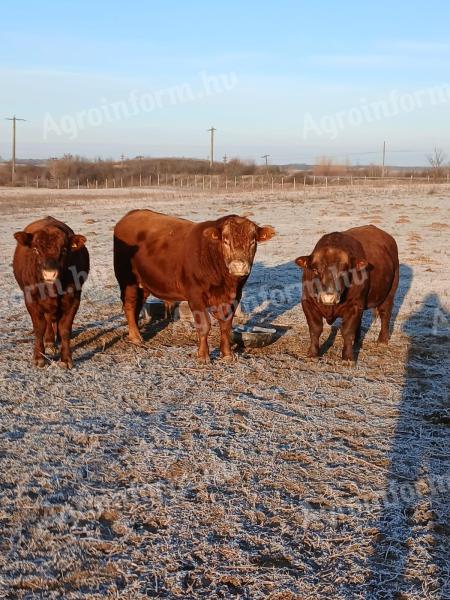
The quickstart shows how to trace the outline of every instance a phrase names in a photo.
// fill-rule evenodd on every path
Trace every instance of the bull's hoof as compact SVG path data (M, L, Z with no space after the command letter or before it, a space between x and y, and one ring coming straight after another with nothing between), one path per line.
M318 363L320 358L319 359L319 355L311 355L308 353L305 360L310 363Z
M383 346L387 346L389 341L389 338L383 337L379 337L377 340L377 344Z
M355 362L354 358L342 358L342 362L343 366L352 367L354 367L356 364L356 360Z
M127 338L127 342L133 345L141 347L145 347L145 343L142 337L130 337L130 336Z
M39 368L43 368L45 365L45 359L41 357L39 358L37 358L33 359L33 365Z
M229 354L220 356L222 360L229 363L234 362L237 360L236 355L233 353Z
M199 364L209 364L211 363L211 359L209 355L197 355L197 360Z
M63 361L62 359L59 363L59 364L61 368L69 370L73 368L73 362L71 359Z

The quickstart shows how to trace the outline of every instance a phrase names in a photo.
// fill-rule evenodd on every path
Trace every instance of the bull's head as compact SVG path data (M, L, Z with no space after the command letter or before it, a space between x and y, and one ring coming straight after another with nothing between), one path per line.
M295 262L300 268L310 270L313 276L312 281L308 282L312 286L311 293L321 303L325 305L334 305L339 304L345 292L351 285L360 283L366 272L369 266L368 262L363 258L354 257L344 250L338 248L328 247L324 247L314 252L310 255L297 258Z
M220 246L221 251L226 267L231 275L241 278L249 275L253 262L258 242L264 242L270 240L275 234L274 228L270 226L259 227L247 218L233 215L219 220L215 226L206 228L203 233L208 239Z
M30 233L25 231L15 232L14 237L18 243L30 249L34 254L37 265L40 275L45 283L52 284L58 280L67 262L69 256L71 252L75 252L85 245L86 239L83 235L66 235L59 227L48 226L34 233Z

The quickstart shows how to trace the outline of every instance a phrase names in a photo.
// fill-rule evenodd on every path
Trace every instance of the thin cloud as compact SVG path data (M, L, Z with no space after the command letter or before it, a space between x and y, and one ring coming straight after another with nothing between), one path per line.
M450 43L446 42L417 41L413 40L398 40L400 41L388 42L384 42L382 45L385 49L390 51L409 52L420 54L426 54L441 55L450 54Z

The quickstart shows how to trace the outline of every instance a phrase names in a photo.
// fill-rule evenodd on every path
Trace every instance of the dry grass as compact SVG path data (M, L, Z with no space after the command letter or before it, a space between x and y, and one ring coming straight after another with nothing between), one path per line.
M330 598L337 599L436 599L449 597L449 381L449 268L447 231L434 225L448 220L449 187L437 186L432 198L418 189L317 191L295 194L253 194L208 197L201 194L180 195L169 191L140 193L128 198L122 193L74 194L1 192L1 254L0 395L1 399L0 598L237 598L282 600ZM111 265L111 226L127 209L144 205L199 219L226 212L252 212L259 223L272 223L278 230L278 242L260 248L244 301L254 321L274 323L283 335L270 347L241 353L231 366L215 358L211 366L198 366L194 360L195 336L189 324L163 322L146 326L147 348L132 348L122 339L125 331ZM336 328L324 330L331 346L319 362L306 362L307 328L298 301L298 272L291 259L310 250L320 233L369 221L372 215L398 238L402 259L401 306L389 348L376 346L377 323L368 330L356 367L344 367L338 359L342 341ZM43 370L32 370L30 324L11 276L12 233L44 212L64 217L78 231L87 233L94 268L74 334L76 369L65 373L53 363ZM282 303L257 297L261 290L278 290ZM282 294L293 283L293 297Z

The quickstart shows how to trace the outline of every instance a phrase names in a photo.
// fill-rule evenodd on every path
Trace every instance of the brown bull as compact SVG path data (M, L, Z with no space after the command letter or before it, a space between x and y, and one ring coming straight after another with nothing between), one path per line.
M344 343L342 358L346 360L353 360L353 345L360 338L363 310L372 308L376 309L381 319L381 329L378 342L387 344L389 339L389 326L394 299L399 279L399 263L397 245L393 237L373 225L369 225L329 234L322 237L316 245L311 255L297 258L296 262L303 270L302 306L308 323L311 342L307 356L314 357L319 356L319 339L323 329L323 318L331 325L338 317L342 317L342 332Z
M76 235L66 224L51 217L47 217L30 224L24 230L14 234L17 244L13 261L13 268L15 277L24 294L25 303L32 320L35 337L33 361L36 366L43 367L45 363L44 350L54 351L56 342L61 341L61 365L68 368L73 366L70 342L73 320L80 304L81 288L89 273L89 255L85 245L86 238L82 235Z
M221 335L220 350L223 357L229 359L233 357L230 345L230 336L234 312L241 298L242 289L250 272L258 243L268 240L276 233L271 226L259 227L248 219L234 215L226 216L214 221L197 223L147 210L135 210L124 216L117 224L114 231L114 265L129 329L129 341L138 344L143 343L138 327L138 318L146 297L151 294L169 303L187 300L193 314L198 335L198 359L203 362L209 361L209 349L207 339L210 328L210 312L219 322Z

